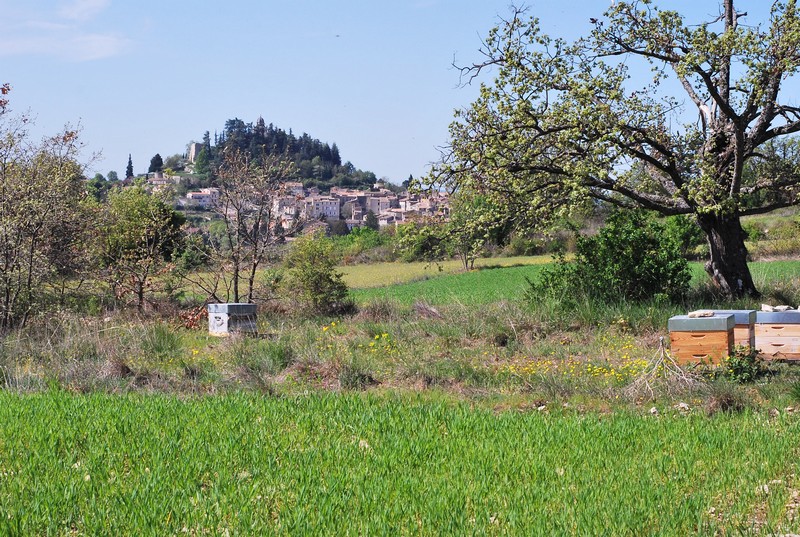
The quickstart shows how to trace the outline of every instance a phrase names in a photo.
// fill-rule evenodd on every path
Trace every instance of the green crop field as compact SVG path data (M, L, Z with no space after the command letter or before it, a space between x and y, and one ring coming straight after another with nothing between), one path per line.
M705 415L662 408L660 416L625 411L606 415L556 407L548 411L519 412L457 402L436 395L336 394L270 398L238 394L210 397L72 395L57 390L31 395L0 393L0 533L7 535L268 535L463 535L486 534L547 535L652 535L773 534L797 530L795 501L800 421L788 412L771 418L759 413Z
M445 274L427 279L383 287L374 287L363 289L354 289L353 294L358 301L379 298L395 300L402 304L409 304L421 300L434 304L461 303L467 305L483 304L504 300L520 298L527 285L525 278L534 278L545 264L497 268L486 268L458 274Z
M461 303L467 305L485 304L502 300L512 300L520 298L527 287L525 278L534 279L549 258L543 257L530 258L530 263L519 262L518 266L478 269L470 272L454 273L441 273L431 272L428 279L396 284L391 284L393 267L402 264L373 265L368 276L361 276L359 288L353 289L353 295L361 302L378 298L395 300L403 304L409 304L421 300L433 304ZM750 265L756 285L783 283L789 280L800 278L800 261L773 261L769 262L754 262ZM708 280L702 263L690 263L693 285L698 285ZM381 282L385 282L381 288Z

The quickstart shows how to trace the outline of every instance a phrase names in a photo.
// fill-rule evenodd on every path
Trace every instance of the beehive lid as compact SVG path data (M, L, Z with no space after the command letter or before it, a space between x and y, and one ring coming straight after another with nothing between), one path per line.
M668 324L669 332L684 332L707 331L728 331L734 328L735 322L735 318L733 314L715 314L714 316L706 317L691 318L687 315L683 315L675 316L669 319Z
M718 314L730 314L734 315L736 325L749 325L755 323L756 319L756 310L714 310L715 315Z
M796 310L791 310L783 312L766 312L758 311L756 315L756 323L763 324L772 324L776 323L783 324L800 324L800 312Z
M219 303L217 304L208 304L207 308L209 313L222 313L232 315L255 315L257 311L257 304L241 303Z

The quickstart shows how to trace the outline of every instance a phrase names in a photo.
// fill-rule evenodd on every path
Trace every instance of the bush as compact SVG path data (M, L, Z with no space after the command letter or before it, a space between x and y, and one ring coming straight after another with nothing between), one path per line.
M377 262L394 260L393 246L394 238L387 230L376 231L366 227L355 227L347 235L332 237L331 239L340 261L345 264L350 264L362 262Z
M742 227L746 235L746 238L750 241L758 241L765 240L767 236L765 229L762 223L757 221L742 221Z
M664 231L672 240L676 242L683 256L688 258L695 259L706 256L702 255L704 245L707 250L706 237L694 218L685 215L669 216L664 219Z
M348 288L342 279L342 274L335 270L336 260L333 250L333 243L320 232L302 237L296 240L285 261L287 271L284 288L293 299L297 300L306 312L316 315L328 315L350 313L354 311L355 305L349 294Z
M665 232L664 227L642 211L620 211L611 214L603 228L593 237L582 237L578 238L575 262L567 262L563 256L559 257L554 267L542 270L538 280L530 283L528 298L537 302L544 296L570 302L584 298L595 299L607 303L626 301L642 302L651 299L667 299L674 302L681 300L688 290L691 276L687 262L682 255L680 246L673 236Z
M763 362L759 357L759 353L757 349L741 346L736 346L732 353L724 362L724 372L725 376L738 383L749 383L753 382L765 374Z
M443 226L434 224L428 225L414 222L398 226L397 231L397 236L396 246L401 260L407 262L422 261L429 262L440 261L447 257L447 246Z

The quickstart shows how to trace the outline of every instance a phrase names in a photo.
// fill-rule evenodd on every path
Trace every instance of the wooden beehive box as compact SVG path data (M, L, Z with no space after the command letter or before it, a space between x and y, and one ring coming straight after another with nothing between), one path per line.
M671 354L679 364L718 363L731 354L734 344L734 335L735 317L731 314L716 314L710 317L691 318L686 315L672 317L668 323L670 335Z
M755 343L755 332L756 310L714 310L715 315L730 314L734 315L734 345L737 345L752 348L756 348Z
M800 360L800 312L796 311L776 312L762 312L758 311L756 316L755 331L756 346L764 357L770 359Z

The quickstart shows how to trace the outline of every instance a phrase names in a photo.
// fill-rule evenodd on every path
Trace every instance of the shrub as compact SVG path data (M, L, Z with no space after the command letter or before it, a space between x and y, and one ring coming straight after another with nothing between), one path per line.
M331 237L336 252L342 263L349 264L364 262L373 262L390 261L395 259L393 243L395 238L386 229L379 232L367 227L355 227L347 235Z
M583 298L597 299L605 303L624 301L639 302L654 298L675 301L682 299L688 290L691 276L687 262L683 257L678 243L673 236L666 234L663 226L642 211L620 211L611 214L603 228L593 237L582 237L578 238L575 262L567 262L563 256L559 257L554 267L542 270L538 281L530 282L529 299L539 301L544 296L569 302Z
M763 362L759 357L759 353L757 349L741 346L736 346L730 356L725 360L724 367L724 372L725 376L738 383L750 383L761 377L765 372Z
M335 270L336 261L332 242L322 234L318 233L296 239L285 261L287 269L284 289L309 313L317 315L326 315L350 313L354 311L355 305L342 278L342 274Z
M434 224L426 225L422 223L413 222L399 226L397 230L397 236L396 246L401 260L408 262L419 261L432 262L441 260L447 257L447 246L443 226Z
M697 223L694 218L684 215L669 216L663 220L664 224L664 231L672 240L676 242L683 256L688 258L697 259L707 241L704 233Z
M753 241L758 241L763 240L767 238L763 224L761 222L753 221L742 221L742 227L745 233L748 240Z

